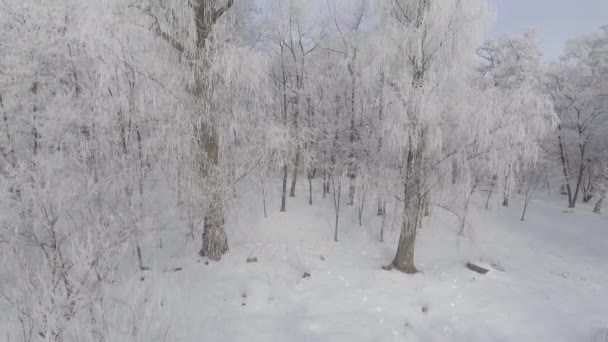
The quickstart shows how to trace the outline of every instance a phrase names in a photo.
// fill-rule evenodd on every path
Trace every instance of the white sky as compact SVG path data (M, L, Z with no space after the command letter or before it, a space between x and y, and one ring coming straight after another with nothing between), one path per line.
M533 27L538 28L544 53L547 59L555 59L561 54L565 41L584 33L590 32L608 23L608 0L490 0L497 8L497 15L496 22L491 34L514 33L520 32L524 27Z

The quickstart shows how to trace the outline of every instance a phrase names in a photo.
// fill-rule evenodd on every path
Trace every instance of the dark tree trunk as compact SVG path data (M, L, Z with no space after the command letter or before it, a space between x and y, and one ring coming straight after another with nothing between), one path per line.
M298 171L300 159L300 151L298 147L295 157L293 174L292 175L292 179L290 191L289 197L295 197L295 192L296 188L297 178Z
M335 219L335 223L334 240L336 242L338 242L338 228L339 218L339 214L336 213Z
M593 210L594 213L599 214L601 213L602 206L603 202L605 199L608 192L608 191L604 190L600 196L599 200L596 203Z
M381 243L384 242L384 232L386 221L386 214L384 213L382 214L381 227L380 236L380 240L379 240Z
M349 200L347 204L350 206L354 206L355 194L356 189L355 186L354 181L355 183L355 176L356 175L352 174L350 175L349 176Z
M334 241L338 243L338 230L339 216L340 210L341 192L341 187L342 183L341 179L337 189L336 188L334 179L332 177L333 195L335 214L335 222Z
M568 171L568 161L567 154L563 145L561 134L562 127L558 124L558 129L559 133L558 138L558 144L560 152L560 159L562 166L562 170L564 177L564 181L566 188L568 198L569 208L573 208L574 204L572 194L570 183L570 179Z
M322 196L324 200L326 198L327 190L326 176L326 172L324 169L323 174L323 185L322 183L323 189L323 194Z
M358 210L358 216L359 226L362 226L362 217L365 205L365 193L362 192L361 197L361 201Z
M580 192L583 181L585 166L583 161L581 161L581 164L579 168L579 174L578 174L576 186L574 194L572 198L572 200L569 206L569 208L575 208L577 202L578 196Z
M509 164L507 176L506 174L505 179L505 180L503 192L503 201L502 205L506 207L510 206L509 205L510 189L510 188L511 166Z
M419 143L418 147L410 147L407 159L407 171L405 175L404 188L404 198L403 196L404 208L401 230L396 256L389 267L397 269L405 273L410 274L418 272L414 263L414 255L417 232L422 220L424 203L423 178L424 168L423 155L424 143ZM425 139L422 136L421 140Z
M308 180L309 186L309 204L311 207L313 203L312 198L312 174L309 174Z
M396 255L391 265L393 267L405 273L409 274L413 274L419 272L415 266L414 261L416 234L412 233L408 233L406 234L402 234L400 235L398 247ZM402 231L408 229L407 225L412 224L404 222L402 227Z
M263 207L264 217L267 218L266 200L265 186L263 178L261 181L262 191Z
M528 197L527 199L526 197L523 210L521 218L522 223L524 220L525 222L525 216L527 209L529 201Z
M282 189L281 206L280 211L285 213L286 209L286 194L287 188L288 172L288 168L286 162L283 167L283 174Z

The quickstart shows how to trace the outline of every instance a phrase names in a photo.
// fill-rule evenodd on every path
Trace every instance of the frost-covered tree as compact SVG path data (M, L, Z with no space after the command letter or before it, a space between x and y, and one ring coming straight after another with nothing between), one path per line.
M597 32L569 41L564 54L560 63L551 66L547 73L546 88L552 98L555 110L560 120L556 133L557 147L557 153L563 174L565 188L568 196L568 205L571 209L576 206L580 193L585 190L585 179L593 160L597 158L605 143L605 130L608 124L608 94L607 90L608 60L606 53L608 49L608 28L604 27Z
M233 0L223 1L200 1L177 3L154 2L128 6L125 10L134 17L138 11L140 20L132 24L145 29L152 36L147 39L163 44L156 44L161 51L165 51L174 65L169 67L181 76L181 86L179 80L161 70L149 76L165 86L170 94L177 94L174 103L179 109L175 118L178 124L168 128L176 134L172 143L174 156L180 157L176 160L184 166L184 170L179 170L180 186L191 190L193 185L196 190L190 194L189 210L196 215L201 214L203 223L202 246L199 254L217 261L228 249L225 227L227 201L231 197L226 190L230 188L256 165L255 154L249 154L250 158L243 158L242 149L248 145L249 136L254 140L247 127L259 127L255 121L263 110L258 106L264 106L267 97L263 94L265 78L256 71L264 69L264 61L250 51L250 36L246 35L241 19L246 22L250 18L238 16L247 12L246 4L235 4ZM251 58L249 63L243 64L244 57ZM238 11L232 16L228 13L233 9ZM178 85L177 91L172 85Z
M440 157L437 153L440 148L441 134L440 128L441 118L440 114L450 103L438 97L450 82L459 80L471 59L481 31L486 5L484 1L438 1L421 0L417 1L395 1L381 5L384 42L383 49L386 81L392 106L386 108L387 124L391 127L386 145L394 157L405 161L404 169L399 178L403 208L403 219L397 252L390 266L407 273L417 272L414 262L415 240L423 217L425 201L431 187L429 173L434 160Z

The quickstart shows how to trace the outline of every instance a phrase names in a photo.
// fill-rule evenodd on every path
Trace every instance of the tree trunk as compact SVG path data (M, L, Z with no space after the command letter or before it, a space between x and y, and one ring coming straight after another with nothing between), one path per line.
M511 170L511 166L509 166L507 175L505 177L505 181L503 193L503 201L502 205L506 207L510 206L509 205L510 189L510 184Z
M340 214L336 213L335 219L335 223L334 240L336 242L338 242L338 231L339 215Z
M365 194L362 190L361 199L361 201L358 210L358 215L359 225L361 228L362 224L362 217L365 205Z
M323 191L322 198L325 199L326 197L327 190L326 181L326 172L324 169L323 174Z
M285 213L286 209L286 194L287 188L288 172L288 168L286 162L283 167L283 176L282 189L281 206L280 211Z
M312 174L310 174L308 178L309 188L309 204L311 207L313 203L312 200Z
M338 243L338 226L340 209L341 199L341 190L342 180L341 178L337 188L336 190L336 188L334 176L331 176L331 179L333 191L333 198L335 213L335 222L334 241Z
M414 263L414 255L416 238L418 229L422 220L424 201L423 180L424 168L423 153L424 145L423 147L424 135L417 147L410 147L407 159L407 171L405 175L404 188L404 198L403 196L404 207L401 230L396 256L389 267L393 267L405 273L410 274L418 272ZM411 142L409 146L414 146Z
M605 199L608 192L608 191L604 190L601 195L599 199L595 204L593 212L597 214L600 214L601 212L603 202Z
M498 177L494 176L491 183L490 188L488 192L488 196L486 201L485 208L487 210L489 209L489 205L494 189L496 185L497 178Z
M300 156L300 152L299 147L298 147L295 158L294 164L294 168L292 176L292 180L289 197L295 197L295 191L296 187L298 170L299 166Z
M355 194L356 189L355 186L354 181L355 183L355 177L354 173L350 175L349 176L349 200L347 204L350 206L354 206Z
M212 86L206 76L207 64L193 68L196 84L193 94L197 100L207 102L204 107L208 107L204 122L200 118L194 119L193 125L194 131L194 146L196 150L197 166L202 183L206 185L203 189L209 196L204 210L202 244L199 254L217 262L228 249L228 244L224 226L224 184L221 171L220 158L220 147L219 124L217 120L212 97L208 94L211 90ZM214 24L233 4L234 0L228 0L221 8L216 8L216 0L197 0L197 5L195 11L196 39L196 48L198 53L203 53ZM184 46L175 46L178 50Z
M458 234L460 236L464 236L465 231L467 223L467 215L469 208L471 198L474 191L475 187L474 187L465 199L464 209L462 219L461 217L460 224Z
M576 186L575 191L570 204L569 202L569 208L575 208L580 190L582 185L583 181L585 166L583 161L581 161L581 164L579 168L579 174L578 174Z
M263 207L264 217L267 218L266 200L265 186L263 178L262 177L261 183L262 191Z
M198 164L199 176L202 182L202 191L208 195L204 209L203 224L202 245L199 255L207 257L214 261L218 261L224 253L228 251L227 237L225 232L224 223L224 192L225 184L220 163L220 155L219 138L216 126L212 119L211 122L204 123L202 122L195 123L194 128L195 145L197 148L196 156Z
M521 218L522 223L524 220L525 222L525 216L527 208L529 201L528 197L527 199L526 197L523 210Z
M568 161L567 154L563 145L561 134L561 126L559 124L558 129L560 132L558 136L558 142L560 153L560 160L562 165L562 169L568 198L569 207L572 208L574 204L573 205L572 194L570 184L570 178L568 172Z
M380 241L381 243L384 242L384 232L386 220L386 213L382 214L381 226L380 237Z
M224 218L223 195L221 190L215 190L211 200L207 207L206 214L204 218L204 230L202 236L202 246L199 255L202 257L207 257L212 260L217 261L228 251L228 242L224 227Z
M418 272L414 264L414 258L415 246L416 234L412 232L404 233L404 231L408 232L413 222L406 222L410 220L404 220L402 227L402 232L400 236L399 241L397 252L391 266L405 273L409 274L413 274Z
M430 200L431 202L430 196L430 192L427 192L424 196L423 209L424 207L424 216L426 217L430 217Z

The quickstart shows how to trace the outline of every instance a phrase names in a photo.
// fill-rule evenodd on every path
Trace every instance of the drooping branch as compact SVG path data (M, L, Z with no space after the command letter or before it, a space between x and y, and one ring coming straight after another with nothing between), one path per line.
M213 23L217 22L217 21L227 10L231 8L234 2L234 0L228 0L226 4L223 6L214 11L212 19Z

